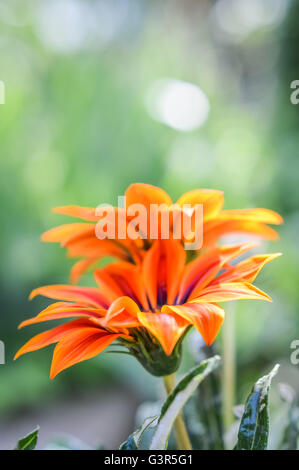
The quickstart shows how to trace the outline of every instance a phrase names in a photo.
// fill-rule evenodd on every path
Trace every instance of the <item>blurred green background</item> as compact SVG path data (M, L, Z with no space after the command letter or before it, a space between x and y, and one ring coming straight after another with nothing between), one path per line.
M0 438L2 449L6 442L5 433L18 437L22 430L41 421L46 407L63 420L55 423L58 432L65 432L63 412L70 401L76 414L77 404L104 403L111 393L116 393L115 402L121 401L127 413L123 417L131 427L136 403L160 394L157 379L148 376L133 359L106 354L68 370L51 382L48 377L51 355L50 349L25 356L13 363L13 354L32 334L43 330L39 325L17 332L19 322L37 313L47 302L37 299L30 303L27 299L30 291L37 286L54 283L67 283L71 263L58 245L42 244L38 238L43 231L68 221L67 217L51 214L51 207L69 204L95 206L103 202L115 204L131 182L146 182L163 187L175 199L183 192L199 187L225 190L226 208L266 207L281 212L286 223L279 228L280 240L275 243L263 243L260 252L282 251L284 255L267 267L257 280L257 285L273 297L273 304L250 301L237 304L238 402L244 399L252 382L276 362L283 363L280 379L299 388L299 367L290 363L290 342L299 338L298 240L299 220L299 157L299 107L290 103L290 83L299 77L299 2L287 0L148 1L136 0L0 0L0 79L5 83L5 104L0 105L1 177L1 308L0 337L6 347L6 364L0 366ZM94 282L88 275L83 283ZM217 344L221 351L221 337Z

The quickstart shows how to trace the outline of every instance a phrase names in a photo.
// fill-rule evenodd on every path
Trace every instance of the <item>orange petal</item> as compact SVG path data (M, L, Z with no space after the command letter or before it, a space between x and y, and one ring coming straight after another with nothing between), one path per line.
M106 256L111 256L123 259L127 259L129 254L124 245L117 244L114 240L105 239L101 240L97 239L94 234L86 238L73 239L63 244L68 249L68 253L70 257L81 257L98 258Z
M213 244L221 237L225 235L234 233L249 234L257 236L265 239L274 240L278 239L278 235L276 231L270 227L259 222L248 220L241 219L239 220L218 220L217 218L206 222L204 225L203 243L205 247Z
M166 257L166 272L167 302L169 303L173 303L177 295L186 259L186 253L182 245L178 241L174 240L168 240L164 241L162 240L160 244L165 253Z
M126 238L126 228L128 220L127 219L125 209L110 207L109 211L113 210L112 218L106 218L105 208L103 208L104 214L99 214L97 224L82 224L86 226L85 230L79 229L69 234L69 238L64 240L64 245L67 246L74 242L78 241L85 238L96 238L100 242L104 240L108 240L112 243L116 244L117 241L120 248L131 245L131 240ZM107 223L111 224L110 228L112 232L108 231ZM121 223L121 228L119 225Z
M95 307L100 307L107 308L107 301L97 288L80 287L76 286L66 285L52 285L50 286L46 286L35 289L32 291L29 298L32 299L38 295L41 295L50 298L54 299L67 301L82 302L87 305Z
M91 329L88 331L78 331L68 335L59 342L55 348L51 367L50 378L52 379L59 373L75 364L94 357L100 353L116 339L120 335L97 332Z
M103 326L110 328L132 328L140 326L140 323L138 319L138 315L140 310L137 304L129 297L123 296L115 300L111 305L105 317L102 321Z
M63 247L67 247L72 246L83 240L93 240L97 238L95 230L97 225L93 224L85 224L86 226L84 230L83 229L76 231L74 231L71 233L66 237L64 239L61 243Z
M140 310L138 306L130 297L124 296L117 299L111 304L107 313L107 317L111 317L117 312L120 310L124 310L128 313L127 314L135 318L137 318L138 314Z
M148 211L150 208L150 204L158 204L156 205L164 204L171 205L172 201L169 195L165 191L158 187L148 184L140 183L136 183L129 186L125 193L126 198L126 202L127 208L133 204L143 204Z
M203 216L204 220L208 219L218 214L223 206L224 202L223 192L222 191L207 189L196 189L188 192L184 194L178 199L177 204L181 206L188 204L192 206L199 204L203 204Z
M52 305L45 309L36 316L32 318L26 320L21 323L18 328L22 328L28 325L48 321L58 319L76 317L86 317L92 319L97 322L101 318L106 315L106 310L97 308L87 308L70 303L61 303L57 303ZM53 305L58 305L62 304L61 306L53 307Z
M86 273L91 267L97 263L98 259L96 258L88 258L79 261L73 265L71 269L70 276L70 282L73 284L77 284L82 275Z
M242 281L246 281L252 283L260 272L264 265L278 257L281 256L281 253L274 253L276 254L260 255L255 255L233 266L231 266L222 274L215 279L212 284L222 283L223 282Z
M141 312L137 315L140 322L147 330L151 332L154 337L159 341L164 350L167 355L171 354L177 342L188 326L189 322L179 316L174 314L162 313Z
M75 234L81 234L87 231L94 230L95 226L94 224L78 223L72 224L67 224L59 226L49 230L42 234L41 240L47 242L62 242L66 239Z
M163 307L162 311L172 311L186 319L189 322L193 324L195 328L199 331L203 338L206 344L209 346L213 343L219 331L224 319L224 310L220 307L216 305L212 304L198 303L187 303L180 306L167 306Z
M160 304L167 303L173 303L177 294L186 259L186 254L181 243L177 240L157 240L146 254L143 261L142 270L143 281L145 285L152 308L156 308L157 302ZM159 292L161 297L165 297L165 301L159 297ZM164 294L160 294L164 290Z
M219 219L226 220L241 220L241 219L254 221L259 222L265 224L269 224L278 225L283 223L283 218L277 213L271 210L262 208L254 208L250 209L246 209L228 210L222 211L220 215L219 214Z
M126 296L130 297L144 309L146 310L149 308L144 286L142 282L140 267L127 262L121 262L108 265L103 268L96 270L94 274L96 280L101 290L108 299L111 302L122 296Z
M166 220L169 221L169 207L172 203L171 199L167 193L158 187L147 184L139 183L130 185L125 193L127 214L129 214L128 218L137 224L136 228L131 227L134 233L137 232L139 237L148 239L161 237L162 215L166 216ZM142 211L141 208L136 207L137 212L133 211L133 205L137 204L142 207ZM153 214L153 218L151 215L151 210L154 210ZM155 236L152 234L156 233Z
M206 286L214 279L221 268L231 260L252 248L255 244L251 243L238 245L218 247L207 251L185 266L183 276L180 285L180 290L177 303L183 303L188 299L190 300L199 294L202 289Z
M62 206L54 208L52 212L57 213L83 219L84 220L92 222L97 221L101 218L100 217L95 215L96 208L83 207L74 205L69 205L67 206Z
M158 277L157 266L159 266L160 254L160 249L158 241L156 241L144 257L142 267L142 273L144 285L146 286L147 294L152 307L155 308L157 304L157 297Z
M216 284L212 286L205 288L197 298L190 302L221 302L233 300L248 299L262 299L266 300L271 301L271 298L265 293L249 283L245 282L234 282L230 283L224 283Z
M127 241L128 245L126 246L129 252L133 262L138 265L140 265L142 262L144 255L145 252L141 249L143 249L143 241L137 240L129 240ZM142 246L139 245L139 242L142 242Z
M93 323L86 319L78 319L59 326L52 329L39 334L35 336L26 343L15 355L14 359L16 359L23 354L40 349L56 342L72 331L77 331L92 330L99 333L103 332L103 330L93 324Z

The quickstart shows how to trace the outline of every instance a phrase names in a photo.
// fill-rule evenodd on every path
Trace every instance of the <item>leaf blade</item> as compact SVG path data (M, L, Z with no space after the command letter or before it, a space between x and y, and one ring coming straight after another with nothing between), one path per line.
M220 359L219 355L213 357L201 362L199 366L194 367L177 385L169 396L162 407L157 427L150 446L150 450L163 450L167 448L168 439L175 420L185 404L196 389L200 382L219 365Z
M122 450L138 450L139 448L139 444L143 434L147 429L153 426L153 422L157 420L157 416L153 416L155 417L150 417L146 418L142 425L130 435L126 441L122 443L119 449Z
M259 379L254 385L251 392L247 398L243 415L241 421L238 434L238 441L234 449L235 450L267 450L269 431L269 420L268 401L269 391L272 379L277 373L279 368L279 364L276 364L269 374L266 375Z
M39 430L39 426L37 426L34 430L19 440L17 443L15 450L34 450L36 446L38 437Z

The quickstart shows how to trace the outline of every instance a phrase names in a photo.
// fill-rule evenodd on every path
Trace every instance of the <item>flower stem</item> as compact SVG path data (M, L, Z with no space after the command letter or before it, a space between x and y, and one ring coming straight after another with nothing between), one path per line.
M177 444L178 450L192 450L192 446L187 432L182 413L179 413L174 423L174 427L175 437ZM174 373L163 377L165 387L168 395L170 395L173 390L175 386L175 375Z
M223 402L223 416L225 429L229 428L234 421L233 410L235 403L236 366L235 339L235 309L231 302L228 306L226 313L226 317L223 326Z

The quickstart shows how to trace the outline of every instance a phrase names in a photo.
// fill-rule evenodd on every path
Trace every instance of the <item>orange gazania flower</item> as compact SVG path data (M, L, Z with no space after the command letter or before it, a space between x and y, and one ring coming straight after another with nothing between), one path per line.
M217 303L241 299L258 299L271 300L269 296L251 284L263 266L280 254L252 256L235 264L230 263L237 257L251 248L252 244L216 247L200 255L193 261L186 263L186 253L181 243L175 240L160 241L156 240L144 255L142 262L136 265L123 260L96 270L94 276L99 288L78 287L71 285L56 285L41 287L31 293L31 298L41 295L58 300L36 316L23 322L19 327L55 319L78 318L35 336L20 349L14 358L57 342L54 352L50 375L51 379L68 367L97 355L113 342L127 348L128 352L136 357L148 371L157 376L167 375L175 371L180 364L182 340L189 328L193 326L200 332L207 345L212 345L224 319L224 309Z
M187 192L180 197L176 203L176 210L170 197L166 192L159 188L148 184L137 183L130 186L125 193L127 208L134 204L142 204L148 212L151 205L163 205L161 212L169 210L171 229L174 229L175 221L178 214L177 208L189 204L191 208L198 204L203 204L203 248L214 246L221 236L233 233L239 233L252 234L261 238L273 240L278 238L277 232L268 225L275 225L283 223L280 215L267 209L222 210L224 200L223 191L200 189ZM42 241L57 242L67 248L69 257L82 258L73 267L71 273L71 282L76 283L82 274L99 261L103 256L109 256L137 264L141 262L144 255L154 240L138 238L134 241L128 237L124 239L117 237L118 232L116 228L116 239L97 239L95 231L96 223L101 220L101 216L95 214L97 209L77 206L64 206L56 208L54 212L63 214L82 219L86 222L63 225L50 230L43 234ZM129 224L133 218L125 209L114 208L115 214L125 219L125 223ZM191 223L193 217L191 212Z

